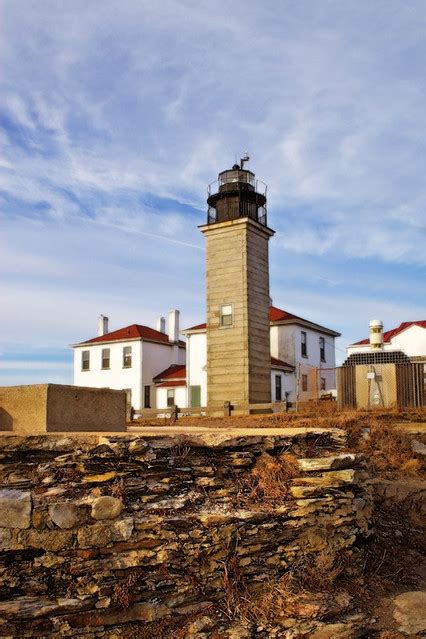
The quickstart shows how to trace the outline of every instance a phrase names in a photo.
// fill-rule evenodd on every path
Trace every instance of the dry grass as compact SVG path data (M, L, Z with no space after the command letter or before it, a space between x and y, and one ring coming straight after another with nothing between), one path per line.
M422 422L426 420L426 408L407 409L403 410L378 408L367 411L351 409L347 410L339 410L335 401L318 401L301 405L297 413L293 412L243 416L221 417L205 417L191 416L179 418L177 422L178 426L187 427L208 426L225 429L252 428L280 428L316 426L348 428L358 423L366 426L372 417L383 423L392 423L404 421ZM137 420L134 425L149 427L157 427L162 425L162 419Z
M120 479L115 479L111 487L111 495L114 497L119 498L123 498L125 494L125 484L123 478L118 478Z
M396 477L400 475L420 476L424 470L422 461L416 457L411 448L411 443L413 435L397 430L394 424L382 421L371 415L368 422L358 422L349 428L349 444L351 449L358 452L364 452L370 461L372 473L387 478Z
M126 577L125 580L115 584L113 590L111 598L112 602L124 609L129 608L134 602L135 586L140 579L141 571L137 569L133 569Z
M289 488L291 483L291 479L300 475L299 465L296 457L288 453L283 453L276 458L264 452L259 457L251 472L240 477L236 480L239 486L238 499L240 505L246 505L253 506L290 498L289 497Z
M223 586L225 594L222 604L224 613L229 619L238 618L248 622L265 625L272 623L279 617L291 616L296 613L296 609L299 605L299 600L302 605L312 605L311 601L317 602L322 599L333 600L341 587L342 578L348 565L349 556L343 554L339 555L334 555L328 550L315 554L305 556L299 561L294 563L291 569L280 578L266 582L259 591L251 592L245 580L240 573L236 557L229 558L224 567L223 580Z

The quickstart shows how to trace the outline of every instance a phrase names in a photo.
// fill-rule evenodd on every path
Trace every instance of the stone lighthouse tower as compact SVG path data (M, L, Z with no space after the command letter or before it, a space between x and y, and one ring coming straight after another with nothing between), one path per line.
M199 228L206 238L207 336L207 385L208 405L212 414L223 414L223 403L228 401L235 405L237 412L247 413L249 404L271 402L269 311L269 269L268 246L269 239L274 233L267 225L266 202L266 185L256 179L254 173L244 168L244 162L248 161L247 155L240 164L219 173L218 180L208 187L208 223Z

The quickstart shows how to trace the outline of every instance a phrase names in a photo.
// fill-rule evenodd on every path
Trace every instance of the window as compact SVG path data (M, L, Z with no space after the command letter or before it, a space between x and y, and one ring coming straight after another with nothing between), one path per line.
M319 340L320 354L320 358L322 362L325 362L326 361L325 354L325 339L324 337L320 337Z
M307 334L305 331L301 331L301 354L303 357L307 357L308 356L307 349Z
M125 346L127 347L123 347L123 368L128 368L132 367L132 347L130 346Z
M110 349L108 348L104 349L102 349L102 369L109 369L110 367Z
M145 408L149 408L151 407L150 400L150 386L148 385L147 384L144 388L144 406Z
M90 351L87 351L87 350L82 352L82 360L81 367L82 371L86 371L90 370Z
M233 310L232 305L228 304L226 305L222 305L220 308L220 326L232 326L233 322Z
M281 375L275 375L275 401L278 402L282 401L282 379Z
M175 404L175 390L173 389L168 389L167 392L167 406L170 407L174 406Z
M302 391L305 391L305 393L308 389L308 377L306 374L302 374Z
M326 378L322 377L320 379L320 389L321 391L325 391L326 389Z

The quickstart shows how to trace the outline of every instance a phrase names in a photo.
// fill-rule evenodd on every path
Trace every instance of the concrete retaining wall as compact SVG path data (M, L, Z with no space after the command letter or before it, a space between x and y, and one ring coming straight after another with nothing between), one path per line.
M0 387L0 431L11 431L19 433L95 431L126 431L126 399L124 391L91 388L52 384Z

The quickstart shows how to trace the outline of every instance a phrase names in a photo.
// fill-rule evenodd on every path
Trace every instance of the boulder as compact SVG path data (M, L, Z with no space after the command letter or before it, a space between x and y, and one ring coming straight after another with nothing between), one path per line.
M411 445L412 451L416 454L420 456L426 456L426 444L423 443L415 439L411 441Z
M111 496L101 496L94 500L92 504L92 509L91 514L92 518L97 520L114 519L118 517L122 511L124 506L122 500Z
M418 634L426 632L426 591L410 591L397 596L394 600L394 609L393 616L398 625L398 630L403 633L409 635Z
M127 518L122 520L112 522L106 521L99 521L92 525L84 526L79 528L77 534L78 543L81 548L85 548L96 547L100 548L116 542L128 541L133 531L133 518Z

